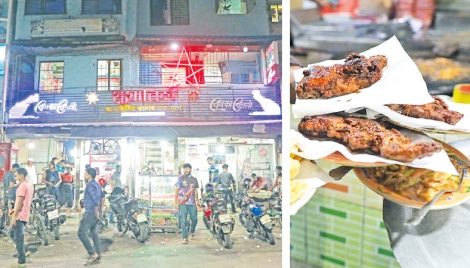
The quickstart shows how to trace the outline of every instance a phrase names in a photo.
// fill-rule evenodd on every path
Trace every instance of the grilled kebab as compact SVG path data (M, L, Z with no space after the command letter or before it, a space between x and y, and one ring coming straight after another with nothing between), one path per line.
M417 118L429 119L444 122L453 125L457 124L464 115L456 111L449 110L447 104L440 98L436 96L432 96L435 101L424 105L414 105L396 104L386 105L391 109L405 116Z
M428 142L414 143L402 134L396 129L387 127L384 122L367 119L351 117L344 117L333 115L321 115L319 116L307 116L302 119L298 127L300 133L308 137L325 137L335 139L341 142L354 151L359 150L370 150L385 158L403 162L410 162L430 155L443 149L442 145L437 142Z
M330 98L356 92L363 88L369 87L382 78L382 71L387 65L387 57L382 55L378 55L367 58L356 53L351 53L345 60L345 64L336 64L330 67L318 66L313 66L303 72L304 76L296 88L297 98L305 99Z

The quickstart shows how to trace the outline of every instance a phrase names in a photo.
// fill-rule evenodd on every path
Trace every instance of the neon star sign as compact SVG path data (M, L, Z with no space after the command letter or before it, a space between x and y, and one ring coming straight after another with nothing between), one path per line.
M193 87L197 90L200 90L200 86L198 80L195 76L198 73L204 70L204 68L199 68L195 71L192 64L188 53L185 47L183 47L179 56L178 61L175 68L169 66L174 66L174 63L161 62L162 67L172 69L174 70L173 74L169 76L170 82L169 88L173 88L178 87L184 84L188 84ZM177 72L180 67L189 67L190 71L191 71L189 75L183 76ZM192 83L190 78L194 77L194 83ZM188 63L184 63L184 61L187 62Z
M93 104L97 105L96 104L99 100L99 95L95 92L91 92L88 94L86 94L86 100L89 104L89 105Z

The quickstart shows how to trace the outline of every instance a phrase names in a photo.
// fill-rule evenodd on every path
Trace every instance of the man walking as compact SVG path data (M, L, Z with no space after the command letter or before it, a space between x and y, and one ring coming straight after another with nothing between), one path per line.
M16 191L16 199L14 209L10 212L11 220L10 225L11 227L10 232L10 236L15 243L18 254L18 266L22 267L26 264L26 259L24 237L24 228L27 222L29 221L31 205L33 197L34 190L30 182L26 180L27 174L26 169L22 168L18 168L15 172L16 179L18 180L18 188Z
M223 164L222 167L222 172L219 176L221 187L221 189L225 202L228 203L230 198L230 201L232 213L236 213L236 211L233 199L233 193L235 181L232 174L228 171L228 164Z
M122 166L120 165L116 165L116 169L115 173L111 176L111 184L112 192L113 194L116 187L117 187L123 190L123 186L120 178L122 169ZM116 223L114 219L114 212L111 210L109 223Z
M192 167L189 163L183 164L184 175L179 178L176 184L175 199L175 208L178 208L179 217L183 239L183 244L188 244L188 235L186 227L188 214L190 218L190 232L189 236L194 240L194 234L197 222L197 207L195 206L200 206L197 189L199 188L198 182L196 178L191 175Z
M93 168L87 168L84 177L86 184L84 196L85 213L80 223L78 231L78 236L88 253L89 257L85 265L96 263L100 261L100 252L99 237L97 229L101 211L102 192L101 187L96 180L96 170ZM92 237L94 248L91 244L86 233L90 231Z

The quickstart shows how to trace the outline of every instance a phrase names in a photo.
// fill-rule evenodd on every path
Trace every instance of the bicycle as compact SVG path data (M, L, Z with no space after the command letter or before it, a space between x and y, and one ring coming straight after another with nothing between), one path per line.
M101 142L92 140L91 139L89 149L87 154L96 155L105 154L109 155L112 154L120 154L120 147L119 142L113 139L107 139L109 140L102 139Z

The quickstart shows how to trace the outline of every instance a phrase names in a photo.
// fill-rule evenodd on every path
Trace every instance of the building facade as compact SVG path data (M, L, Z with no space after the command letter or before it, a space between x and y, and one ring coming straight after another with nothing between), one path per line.
M153 162L162 174L178 174L182 163L189 162L203 183L207 178L207 156L214 156L218 163L230 163L232 173L241 179L256 171L271 181L274 177L274 167L279 164L281 128L281 64L280 59L282 6L278 3L249 0L144 0L140 1L120 0L90 0L74 1L18 0L13 5L13 22L5 104L5 128L7 137L14 140L28 139L57 141L64 150L63 156L81 168L88 163L101 168L103 177L109 177L118 162L123 165L127 181L138 195L140 185L136 184L141 170Z

